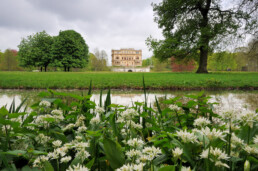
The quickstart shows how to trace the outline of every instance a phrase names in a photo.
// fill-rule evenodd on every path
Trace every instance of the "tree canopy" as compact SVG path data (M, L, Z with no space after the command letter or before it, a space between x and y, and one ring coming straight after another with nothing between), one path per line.
M53 38L44 31L34 34L36 35L31 35L26 38L28 39L23 38L21 42L18 46L19 50L19 57L21 66L26 67L33 66L37 67L41 67L41 71L44 66L46 72L49 63L50 64L52 60L52 54L51 50L53 42Z
M207 66L208 54L219 47L225 42L226 38L232 37L242 37L248 33L253 33L257 32L257 14L258 2L253 0L237 0L235 5L226 5L222 3L227 1L215 0L164 0L158 4L153 4L153 9L155 13L155 20L163 31L164 40L157 40L150 37L147 40L147 45L154 51L154 56L163 59L169 58L172 56L179 59L185 58L186 59L194 58L198 61L199 65L197 73L207 73Z
M54 38L53 49L54 65L60 67L64 67L64 71L69 71L71 67L72 68L81 68L85 67L89 57L89 53L88 46L83 38L80 34L73 30L67 30L63 31L60 31L58 36Z

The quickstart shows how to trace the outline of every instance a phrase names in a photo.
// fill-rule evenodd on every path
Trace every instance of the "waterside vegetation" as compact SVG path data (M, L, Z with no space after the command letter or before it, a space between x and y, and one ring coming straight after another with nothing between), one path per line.
M257 134L258 122L257 111L247 112L242 108L232 111L226 111L214 110L214 106L219 105L218 103L210 103L207 96L201 92L195 95L186 95L183 101L182 97L166 98L161 103L156 99L155 105L147 104L145 84L143 80L145 102L135 102L132 107L123 106L118 104L113 104L109 90L105 100L100 96L99 106L91 100L91 83L88 93L82 96L66 93L61 93L51 90L38 94L43 99L31 106L32 112L27 112L21 107L25 105L26 99L19 106L15 106L14 100L8 111L4 106L0 110L0 169L18 170L20 169L28 171L37 170L51 171L92 170L141 171L145 170L152 171L199 170L242 170L249 171L258 169L258 138Z

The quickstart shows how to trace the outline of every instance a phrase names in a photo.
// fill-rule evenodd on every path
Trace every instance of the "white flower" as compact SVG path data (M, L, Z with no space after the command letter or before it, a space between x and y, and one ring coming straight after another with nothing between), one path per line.
M244 149L247 153L252 154L258 154L258 148L249 146L247 145L245 145Z
M49 142L51 139L51 138L47 136L43 135L45 134L40 133L35 139L39 144L46 145L48 141Z
M71 123L67 125L64 129L64 131L69 130L70 130L75 127L75 125Z
M61 163L67 163L68 162L72 159L71 156L67 156L65 157L64 157L61 159Z
M240 112L234 111L226 111L228 112L223 112L218 114L225 120L229 120L230 119L232 121L236 121L238 119L239 113Z
M194 120L194 124L192 124L196 126L203 127L209 125L211 122L207 119L203 117L201 117L199 118Z
M90 122L90 124L95 125L99 124L100 123L100 119L97 115L96 117L92 118Z
M40 156L36 158L33 163L33 167L36 167L43 168L44 164L44 162L48 161L50 159L46 156Z
M87 130L87 127L84 126L80 126L78 129L78 131L79 133L84 132Z
M181 130L176 132L179 138L181 138L184 143L189 143L190 142L194 143L197 142L197 137L192 133L190 133L185 130L183 131Z
M215 166L222 167L230 168L229 167L226 163L224 163L220 162L222 161L216 161L215 164Z
M89 147L89 143L85 142L77 142L75 145L76 150L78 150L78 151L82 149L84 149L88 147Z
M66 147L59 147L61 148L54 149L54 151L50 153L48 153L48 157L52 159L57 159L61 157L64 157L68 151L68 148Z
M181 169L181 171L191 171L190 165L189 167L186 167L182 166Z
M177 147L173 150L172 151L173 156L177 159L180 158L181 154L182 156L183 150L178 147Z
M143 163L138 163L140 164L135 164L133 165L133 169L136 171L143 171L143 168L145 164Z
M223 138L227 135L222 134L224 133L219 130L216 130L214 127L211 131L209 127L205 127L205 129L202 128L201 131L204 135L205 134L210 141L214 140L218 138L222 139L223 140L225 139Z
M240 146L244 144L244 141L236 136L233 132L231 138L232 145L233 144L235 146Z
M240 117L241 121L246 125L248 125L251 129L253 127L253 123L258 121L258 115L254 113L243 113Z
M142 153L138 150L133 149L131 150L126 152L127 157L130 158L139 157Z
M254 138L254 143L257 144L258 144L258 136L257 134Z
M75 165L69 166L69 168L65 171L89 171L89 169L88 168L83 166L79 164L78 163L75 167Z
M79 115L81 116L78 116L75 124L76 127L84 126L84 122L85 118L83 115Z
M105 111L103 107L98 107L98 105L95 109L96 113L97 113L101 114L105 112Z
M174 104L171 104L169 107L169 109L175 111L179 111L180 109L180 107Z
M161 153L162 155L162 153L160 148L157 148L154 146L150 147L145 147L142 151L144 155L146 155L149 161L153 160L154 158L159 156Z
M78 141L81 141L82 139L82 137L81 136L77 136L74 138Z
M51 103L47 101L44 100L40 102L39 105L39 106L44 107L50 107L51 105Z
M202 152L200 156L200 157L206 159L204 158L208 158L209 150L210 149L207 149L203 151Z
M115 170L118 171L133 171L133 166L129 164L125 165L123 165L123 166Z
M62 110L58 110L56 109L52 111L51 114L56 115L63 115L63 114Z
M58 140L54 141L52 143L55 148L60 147L62 145L62 141Z
M141 139L133 138L135 139L131 139L127 141L127 144L132 147L137 148L141 148L144 144L144 143Z
M76 155L74 156L77 157L80 159L81 159L82 162L87 158L90 156L89 152L88 152L85 150L79 150L81 151L77 151Z

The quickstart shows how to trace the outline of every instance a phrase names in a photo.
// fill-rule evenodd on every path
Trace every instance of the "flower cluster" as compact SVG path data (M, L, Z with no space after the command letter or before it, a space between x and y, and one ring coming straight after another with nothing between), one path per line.
M181 138L184 143L191 143L189 142L193 143L198 142L197 139L197 137L193 134L195 133L190 133L185 130L183 131L181 130L176 132L178 137Z
M220 160L227 160L229 159L228 155L221 150L222 149L210 147L210 149L207 149L202 152L200 156L200 157L205 159L209 158L211 160L209 161L215 162L215 165L219 167L221 167L221 166L229 168L229 166L225 163L224 163Z
M39 106L44 107L50 107L51 105L51 103L47 101L44 100L40 102L39 105Z

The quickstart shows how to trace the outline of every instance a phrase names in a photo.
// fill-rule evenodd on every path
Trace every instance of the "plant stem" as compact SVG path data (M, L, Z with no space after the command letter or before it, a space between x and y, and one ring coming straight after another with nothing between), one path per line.
M178 121L180 125L181 129L182 127L181 122L178 114L176 110L175 112L178 119Z
M249 125L248 128L248 132L247 145L249 145L250 133L251 129Z

